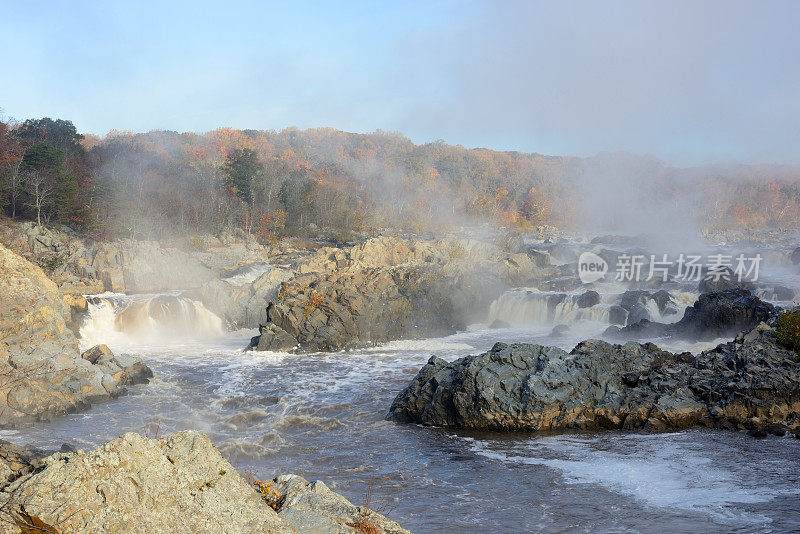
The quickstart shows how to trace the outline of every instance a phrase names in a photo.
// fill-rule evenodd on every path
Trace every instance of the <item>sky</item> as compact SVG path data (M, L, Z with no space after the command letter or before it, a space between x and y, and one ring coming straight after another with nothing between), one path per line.
M608 150L652 154L678 165L711 162L800 164L800 1L690 1L451 1L277 2L230 0L224 2L0 0L0 105L8 119L49 117L71 119L81 132L104 134L111 130L147 131L157 129L204 132L219 127L274 129L328 126L352 132L399 131L419 143L442 139L451 144L558 155L588 156Z

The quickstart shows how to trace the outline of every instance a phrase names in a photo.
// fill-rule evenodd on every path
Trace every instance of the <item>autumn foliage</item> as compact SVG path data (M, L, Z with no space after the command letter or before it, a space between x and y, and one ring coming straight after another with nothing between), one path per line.
M104 137L79 135L69 121L43 119L16 124L0 123L0 207L9 215L35 220L38 206L44 221L61 222L99 238L112 237L159 238L167 234L223 233L239 229L269 244L288 234L330 231L335 235L392 228L413 232L446 230L485 223L529 230L545 224L568 228L585 213L581 203L594 194L587 186L593 179L613 181L620 168L629 174L644 206L675 205L700 216L705 225L720 228L796 227L800 222L800 171L790 167L765 166L705 167L677 169L651 158L618 153L582 159L454 146L439 141L418 145L397 133L378 131L368 134L353 134L327 128L262 131L222 128L203 134L160 131L141 133L113 131ZM25 157L40 178L54 182L46 197L37 203L32 188L25 186ZM64 157L46 165L31 157L35 149L42 153L52 149ZM609 161L615 162L614 172L602 173Z

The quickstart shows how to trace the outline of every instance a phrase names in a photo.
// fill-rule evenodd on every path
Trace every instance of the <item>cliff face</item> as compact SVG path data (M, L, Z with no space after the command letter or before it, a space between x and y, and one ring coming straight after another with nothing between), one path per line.
M138 358L128 356L95 358L93 362L81 356L76 337L66 325L71 313L55 284L38 267L0 245L0 415L0 426L44 419L60 414L85 408L92 403L111 398L120 394L123 385L146 380L151 374ZM133 379L122 371L136 365L141 376Z

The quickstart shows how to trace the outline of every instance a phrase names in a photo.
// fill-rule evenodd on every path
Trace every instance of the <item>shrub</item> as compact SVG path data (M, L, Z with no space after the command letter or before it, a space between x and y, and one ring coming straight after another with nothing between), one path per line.
M800 306L796 306L782 314L778 318L775 330L775 335L778 343L788 349L797 352L800 357Z

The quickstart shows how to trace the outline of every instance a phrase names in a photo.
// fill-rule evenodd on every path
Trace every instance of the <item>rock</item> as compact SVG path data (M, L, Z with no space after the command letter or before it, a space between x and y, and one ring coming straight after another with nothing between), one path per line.
M659 290L648 297L655 302L661 314L664 315L667 310L670 309L670 306L674 306L675 302L672 296L665 290Z
M276 297L282 284L289 281L292 277L291 270L280 268L270 268L251 282L239 284L226 280L215 280L208 282L193 293L194 298L203 302L206 308L223 318L230 328L256 328L266 321L266 303Z
M732 335L740 331L754 329L759 323L769 321L776 313L775 307L771 304L761 301L748 290L744 289L731 289L718 293L702 294L695 303L685 311L684 317L670 328L672 334L691 339L707 340Z
M36 472L24 475L5 487L0 495L5 503L4 511L17 521L17 525L5 525L8 532L30 532L19 527L23 522L74 534L104 532L155 533L193 532L204 533L295 533L221 455L206 436L187 430L156 441L130 432L90 452L58 453L44 459L42 465Z
M552 264L551 258L549 253L545 251L541 251L534 248L527 246L525 251L532 260L536 266L541 267L546 267Z
M682 319L676 323L669 324L640 320L630 323L622 329L607 329L606 334L619 339L635 339L643 337L654 337L669 336L693 340L708 340L735 335L739 331L745 330L749 331L763 322L767 322L777 314L777 310L772 304L764 302L745 289L734 289L726 291L701 295L692 306L687 308Z
M63 299L69 310L69 318L66 322L66 326L77 335L79 331L80 326L88 312L88 303L83 295L76 295L64 294Z
M66 327L66 321L70 316L70 311L55 285L40 269L23 258L0 246L0 309L0 388L4 392L0 397L1 425L6 426L48 419L56 415L88 408L91 403L110 399L122 393L121 385L142 381L142 374L151 373L139 359L128 358L124 362L116 361L97 365L81 357L74 333Z
M627 323L629 325L638 323L642 321L649 321L651 317L649 311L646 306L642 304L637 302L631 306L632 307L628 310Z
M301 477L294 475L283 475L273 480L275 489L282 497L277 513L279 517L299 533L336 533L346 534L351 533L378 532L388 534L411 534L407 530L380 514L360 506L356 506L342 496L332 491L321 481L311 483ZM360 524L360 528L354 527Z
M739 281L731 269L727 267L722 267L714 275L708 274L698 283L698 291L701 293L715 293L733 289L741 289L754 290L754 285L746 280Z
M113 357L113 353L109 347L105 344L101 344L93 347L83 353L82 353L81 357L86 360L95 365L102 356L110 357L109 356Z
M590 290L584 293L577 298L575 302L578 308L587 308L595 305L600 303L600 295L596 291Z
M800 264L800 247L796 247L792 252L790 256L790 260L793 264L797 265Z
M118 269L105 269L99 271L105 292L121 293L125 291L125 284L122 270Z
M609 308L609 314L608 319L610 324L615 325L623 325L623 326L627 324L628 311L618 305L614 305Z
M650 298L650 293L642 290L628 290L620 296L619 305L624 309L630 311L634 306L638 305L644 307L646 306L647 302Z
M507 288L523 285L538 276L540 270L526 253L509 254L493 244L470 239L410 240L391 237L380 237L346 248L324 247L299 263L295 277L284 283L266 307L266 322L275 325L297 340L303 349L330 351L369 345L402 338L419 338L450 334L465 329L467 325L484 319L483 312L494 298Z
M261 334L252 340L258 340L253 349L260 351L270 351L285 352L294 349L298 344L297 340L281 328L271 323L270 323L259 329Z
M554 327L551 332L549 336L553 338L557 338L564 337L569 331L569 326L564 324L559 324Z
M388 417L396 421L448 427L505 431L533 431L577 429L643 429L655 431L684 428L696 425L713 426L782 424L794 429L800 428L800 362L794 353L778 346L769 331L756 329L754 336L743 335L740 340L720 345L695 357L690 354L675 354L661 350L653 343L616 345L596 340L583 341L568 354L560 348L526 344L496 344L488 353L462 358L451 363L433 356L407 387L394 399Z

